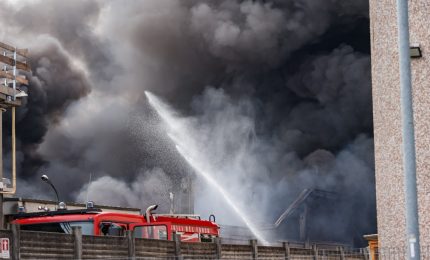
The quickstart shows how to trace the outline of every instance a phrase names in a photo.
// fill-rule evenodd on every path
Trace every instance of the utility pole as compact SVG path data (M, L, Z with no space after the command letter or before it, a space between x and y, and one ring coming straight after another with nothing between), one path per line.
M421 259L420 252L418 210L417 194L415 140L413 110L413 102L411 78L410 52L409 31L408 8L408 0L397 0L398 37L399 51L399 65L400 77L401 99L402 127L403 149L403 160L406 210L406 225L408 250L407 255L408 259Z
M28 55L28 50L24 49L18 49L10 45L0 42L0 64L3 65L0 72L0 229L4 229L5 222L3 208L3 204L4 194L15 194L16 190L16 149L15 126L15 109L21 105L21 100L19 99L28 95L26 93L18 88L18 84L28 85L28 80L23 76L18 75L18 70L30 71L30 67L25 60ZM3 176L3 159L2 136L3 129L2 122L2 115L7 109L11 109L12 113L12 127L11 131L12 139L12 187L8 187Z

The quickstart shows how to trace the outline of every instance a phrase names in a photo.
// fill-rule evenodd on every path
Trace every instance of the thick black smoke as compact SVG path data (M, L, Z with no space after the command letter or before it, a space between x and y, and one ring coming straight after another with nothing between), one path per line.
M231 175L231 190L237 190L238 199L251 204L250 209L263 208L262 221L272 222L304 188L318 188L337 192L343 198L338 202L339 212L335 220L331 215L314 213L323 225L315 236L325 239L349 239L375 230L374 166L373 154L368 17L368 0L349 0L185 1L160 0L123 2L113 1L56 1L6 2L0 11L0 40L30 48L33 71L30 76L29 99L19 113L20 176L22 185L21 194L46 197L51 195L43 183L28 187L43 172L49 174L66 199L86 199L86 193L106 203L143 207L155 200L168 208L168 193L192 171L178 154L154 111L150 108L144 95L145 90L151 91L169 103L192 128L198 147L210 155L214 167L222 169L217 177L222 180ZM198 187L196 196L210 200L217 195ZM207 206L197 200L197 207L203 212L210 212ZM95 182L81 189L88 182L90 173ZM340 232L332 232L334 220ZM244 184L239 189L232 184ZM131 195L123 196L124 189Z

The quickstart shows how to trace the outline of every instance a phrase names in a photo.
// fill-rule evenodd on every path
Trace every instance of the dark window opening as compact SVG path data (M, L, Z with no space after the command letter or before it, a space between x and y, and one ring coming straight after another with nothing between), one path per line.
M135 227L134 231L135 237L140 238L153 239L166 240L168 239L167 228L165 225L151 225L149 226L139 226Z
M107 222L105 222L100 224L100 230L102 235L107 236L125 236L125 233L126 227L120 224Z
M33 231L48 232L52 232L70 234L72 233L72 227L79 226L81 227L83 236L84 235L93 235L93 223L91 222L55 222L51 223L42 223L38 224L22 225L20 226L21 230Z

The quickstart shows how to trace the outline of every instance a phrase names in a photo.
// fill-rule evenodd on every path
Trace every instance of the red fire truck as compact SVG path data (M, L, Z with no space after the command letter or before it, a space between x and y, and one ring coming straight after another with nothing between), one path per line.
M148 208L144 216L128 213L102 212L100 209L92 208L73 210L61 210L30 213L20 213L12 215L12 223L20 225L21 230L67 233L72 233L72 227L80 226L83 235L107 236L125 236L125 230L133 230L134 236L138 238L142 238L166 240L173 240L173 234L179 234L183 242L212 242L214 238L219 236L219 227L215 222L214 216L207 220L201 220L197 215L174 215L152 214L152 211L156 209L158 205L153 205Z

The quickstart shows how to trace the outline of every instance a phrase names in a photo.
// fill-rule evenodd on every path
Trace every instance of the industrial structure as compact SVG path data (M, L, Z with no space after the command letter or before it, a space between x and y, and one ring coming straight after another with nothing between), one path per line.
M194 184L193 177L189 175L181 178L180 185L177 185L173 194L174 194L171 203L171 213L194 214Z
M279 216L273 225L265 227L268 236L274 236L278 240L286 240L284 239L309 243L311 241L318 241L329 240L343 243L352 245L352 241L342 241L342 236L338 236L336 231L327 232L320 224L320 220L323 218L328 218L333 219L334 215L338 214L334 205L340 202L338 194L320 189L309 188L303 190Z
M416 182L412 185L417 188L419 227L419 239L410 236L407 230L407 216L411 215L409 205L413 204L406 194L414 194L407 187L406 177L410 177L406 170L410 167L401 158L413 155L413 152L404 152L403 148L407 146L402 137L402 121L404 113L400 105L402 96L399 57L399 44L406 38L399 34L398 17L402 18L401 8L397 9L396 1L388 0L370 0L370 16L372 79L375 152L376 186L378 229L380 248L404 248L407 242L410 245L420 240L422 246L430 244L430 162L429 158L430 138L429 132L430 126L430 81L430 67L428 51L430 44L430 32L428 28L429 4L428 0L404 1L405 5L409 4L410 55L411 56L413 121L406 127L415 126L415 138L416 162Z
M18 74L19 70L28 72L31 70L26 61L28 54L28 49L19 49L13 46L0 42L0 62L1 66L0 77L0 153L0 228L4 228L3 198L3 194L15 194L16 190L16 163L15 112L16 108L22 104L20 98L27 96L25 92L19 89L19 85L28 85L28 80L23 76ZM2 139L2 114L8 110L6 109L11 109L12 116L11 131L12 160L11 164L12 174L11 172L12 184L10 187L10 179L3 178L3 162Z

